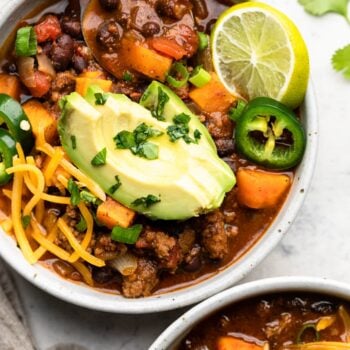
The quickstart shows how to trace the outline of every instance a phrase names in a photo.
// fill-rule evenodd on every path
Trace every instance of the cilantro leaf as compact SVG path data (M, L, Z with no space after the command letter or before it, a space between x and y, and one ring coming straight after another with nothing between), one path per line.
M25 230L29 225L31 221L31 217L28 215L24 216L22 218L22 225Z
M164 134L160 130L154 129L144 123L142 123L136 127L136 129L132 132L124 130L118 133L114 138L114 140L118 149L128 149L135 155L145 158L149 160L153 160L158 158L159 148L156 144L146 141L153 137L158 137Z
M84 202L88 204L92 204L97 206L101 204L103 202L95 196L93 194L86 190L82 190L80 193L80 199Z
M299 2L303 7L304 5L305 10L311 14L316 16L320 16L325 14L331 12L337 13L344 16L345 17L347 17L347 7L349 0L299 0Z
M122 243L129 244L135 244L138 239L141 232L142 232L143 226L140 224L138 224L128 228L123 228L119 226L114 227L112 231L111 236L112 240Z
M69 192L71 195L70 201L73 206L77 206L80 202L81 200L80 195L80 191L78 186L76 182L71 178L68 181L68 186L67 188Z
M95 104L98 105L103 105L107 102L108 96L107 94L101 93L95 93L95 100L96 98Z
M350 44L339 50L333 55L332 60L333 68L337 71L342 72L345 78L350 79Z
M87 229L87 224L83 216L81 216L80 220L75 226L76 230L80 232L85 232Z
M167 133L171 142L175 142L180 139L182 138L187 144L194 143L198 143L198 141L201 137L201 134L197 128L194 132L194 139L189 136L190 129L189 124L190 120L191 122L191 117L185 113L181 113L181 114L175 116L173 119L174 124L167 127Z
M105 148L95 155L95 157L91 160L91 164L94 166L99 167L97 166L102 166L106 164L107 153L107 149Z
M146 197L142 197L137 199L133 202L131 204L134 206L143 206L144 208L148 208L153 205L160 202L161 200L160 198L150 194Z
M116 183L112 186L110 187L108 191L110 194L114 194L120 187L122 184L120 180L118 175L116 176L115 177Z
M163 91L161 87L159 87L158 90L158 100L157 105L156 105L154 110L152 111L151 112L153 117L157 119L157 120L164 121L165 119L164 115L163 117L164 111L164 109L166 104L169 100L170 99L168 95Z
M71 138L72 149L75 150L77 148L77 144L76 137L75 135L72 135Z

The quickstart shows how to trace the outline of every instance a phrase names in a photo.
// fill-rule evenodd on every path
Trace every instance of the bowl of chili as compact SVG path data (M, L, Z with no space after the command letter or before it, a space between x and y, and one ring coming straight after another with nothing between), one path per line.
M149 350L186 349L216 349L220 350L231 349L270 350L278 349L291 350L301 350L316 349L320 350L343 349L349 349L350 335L350 319L349 315L350 287L345 283L320 278L296 276L297 277L279 277L260 280L236 286L214 296L192 308L167 328L151 346Z
M134 313L156 312L182 307L202 300L231 286L250 272L273 248L280 240L295 218L303 202L310 184L316 159L318 132L316 107L312 87L310 85L303 104L297 112L292 112L277 102L267 98L258 98L245 105L237 106L231 117L237 121L235 136L240 156L227 160L233 168L238 167L237 177L255 174L250 165L255 164L264 168L272 167L280 172L279 178L288 182L289 191L274 209L259 210L269 206L269 199L259 203L254 196L252 203L239 193L242 202L249 204L250 209L240 209L239 217L240 225L251 218L258 217L256 224L239 237L246 236L246 240L238 239L234 250L227 255L205 246L198 248L207 249L206 256L211 255L203 268L198 270L195 259L179 267L179 273L174 273L170 258L177 255L168 254L168 261L146 240L162 237L172 244L175 238L168 233L175 231L170 225L152 227L153 223L147 220L146 225L151 226L134 248L138 251L136 256L144 265L144 273L151 271L149 281L155 280L153 272L163 273L160 279L157 275L158 286L151 291L145 288L137 294L134 287L140 281L125 277L128 291L121 294L132 298L128 299L121 295L120 274L113 273L114 280L104 283L105 271L90 265L65 264L66 254L61 254L63 261L50 255L33 265L28 264L12 237L1 231L0 238L0 256L26 279L56 297L81 306L109 312ZM41 1L26 2L18 0L6 3L0 11L1 17L0 22L1 34L0 41L4 42L3 48L14 48L23 69L23 62L35 69L45 66L46 78L50 77L52 67L68 81L73 69L77 88L84 90L88 81L100 84L104 87L115 84L114 78L106 78L108 72L81 71L80 55L66 62L59 59L61 41L67 41L63 47L71 45L82 45L82 39L79 35L75 38L73 29L65 21L65 1L59 1L43 7ZM33 146L32 129L24 115L28 114L31 124L37 112L45 119L48 113L45 103L51 102L61 92L53 85L40 84L33 90L21 72L17 72L29 95L22 96L23 110L16 100L16 93L11 100L7 95L0 95L0 114L7 126L6 130L0 129L0 149L6 165L16 152L15 141L20 142L25 153ZM190 73L181 62L172 66L172 75L167 76L168 84L179 90L187 79L198 89L205 88L210 80L217 88L219 82L204 67L198 66ZM27 25L32 24L42 27L44 23L50 27L50 32L40 31L45 49L50 50L51 64L42 56L38 57L34 67L29 60L22 61L21 57L32 52L32 32ZM223 220L215 221L232 212L231 206L228 211L223 207L220 213L206 216L187 231L207 231L207 241L210 241L210 231L217 222L223 227L233 225ZM54 29L59 20L50 14L55 13L62 19L61 26L72 35L70 39L59 37L53 46L45 45L46 40L51 41L50 36L58 36ZM276 146L275 139L279 137L282 129L287 129L286 138L291 137L297 141L294 148L285 153L281 145ZM268 141L264 150L247 134L247 130L266 134ZM225 158L232 142L232 134L229 140L218 137L216 144ZM14 31L18 18L25 18L26 25L18 33L18 47L13 47ZM123 82L117 86L128 93L125 87L138 73L126 71L122 76ZM139 223L130 231L117 230L115 235L139 234L142 228ZM214 135L217 127L217 113L207 114ZM158 256L152 258L152 264L141 257L152 248ZM96 244L93 248L96 253L106 235L96 236ZM205 35L199 34L199 47L205 48L207 44ZM182 122L173 126L173 131L184 130L187 126ZM12 174L4 173L0 183L7 184ZM51 88L51 100L44 99L45 88ZM185 233L187 227L179 225L182 231L173 233L176 238ZM262 117L263 113L275 115L273 121ZM157 40L153 44L160 50L164 42ZM76 182L70 182L72 193L78 188ZM42 237L34 233L32 238L43 243ZM25 215L22 219L23 228L29 224ZM61 221L62 230L69 232L69 227ZM4 64L11 71L11 65L6 56ZM77 18L75 13L69 23L73 26ZM99 94L100 104L105 103L103 94ZM232 127L226 115L224 125ZM103 38L104 29L102 25L98 34ZM84 226L82 221L76 223L75 228ZM88 262L99 262L94 255ZM50 138L52 130L48 129L46 136ZM137 54L140 48L130 47ZM63 239L59 248L66 247ZM198 247L199 242L195 242L194 253ZM44 77L39 69L37 77ZM93 283L95 288L87 287L89 283ZM73 169L70 164L65 163L68 169ZM40 99L27 101L28 97ZM58 107L58 99L52 107ZM48 158L52 149L48 146ZM140 92L131 89L131 94ZM302 156L302 161L293 169ZM88 252L79 252L86 257ZM62 272L55 275L52 270ZM105 246L103 253L109 253ZM138 87L145 92L140 83ZM134 68L143 69L135 64ZM82 276L86 276L85 283Z

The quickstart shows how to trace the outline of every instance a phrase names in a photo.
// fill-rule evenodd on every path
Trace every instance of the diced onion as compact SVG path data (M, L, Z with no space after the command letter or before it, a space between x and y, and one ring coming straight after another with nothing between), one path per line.
M25 86L29 88L34 87L36 86L34 66L35 62L35 59L31 57L19 57L17 60L17 66L19 75L21 80Z
M48 75L52 78L54 79L56 76L56 72L54 68L50 59L44 54L39 54L35 57L37 57L38 65L38 70Z
M134 255L130 253L127 253L120 256L115 259L108 261L109 266L118 271L124 276L128 276L132 274L136 271L137 267L137 259Z

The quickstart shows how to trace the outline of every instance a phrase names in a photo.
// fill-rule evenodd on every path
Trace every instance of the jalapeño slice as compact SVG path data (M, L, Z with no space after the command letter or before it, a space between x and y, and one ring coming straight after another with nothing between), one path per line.
M306 143L306 137L304 129L302 125L294 113L284 105L273 99L264 97L260 97L253 100L247 104L237 122L235 133L235 139L237 150L243 155L253 162L271 169L282 170L289 169L299 164L305 151Z

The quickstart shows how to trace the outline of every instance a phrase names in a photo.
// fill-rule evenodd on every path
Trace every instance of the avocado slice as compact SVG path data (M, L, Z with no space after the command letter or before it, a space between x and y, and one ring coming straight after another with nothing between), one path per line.
M216 146L208 130L202 123L196 115L192 113L186 105L171 89L157 81L153 81L146 90L143 95L140 101L140 104L149 110L154 111L157 107L159 103L159 96L160 92L164 94L169 98L168 102L164 105L164 113L162 114L166 122L172 123L173 118L177 115L183 113L190 116L191 120L189 124L190 130L194 130L198 129L202 135L208 141L206 145L212 147L216 152Z
M235 176L229 166L218 157L214 143L199 119L190 112L181 100L169 93L169 99L165 106L166 120L157 120L148 109L132 101L124 95L105 93L98 87L91 85L85 98L74 92L65 98L65 104L59 122L59 132L62 145L70 159L81 171L98 183L108 195L128 207L153 219L172 220L184 220L217 208L221 205L225 195L235 184ZM117 149L114 137L122 131L132 132L142 123L158 131L158 135L148 140L159 147L158 158L151 160L137 156L128 149ZM195 143L187 143L182 139L171 142L166 130L173 123L172 117L184 111L192 117L189 123L190 131L197 129L204 135ZM107 154L105 164L98 166L92 165L92 159L105 148ZM159 86L168 93L166 86L151 83L149 98L153 98L152 93L157 93ZM116 175L122 184L115 192L111 193L111 189L116 182ZM97 102L96 93L103 97L104 103ZM157 199L152 202L145 201L149 197Z

